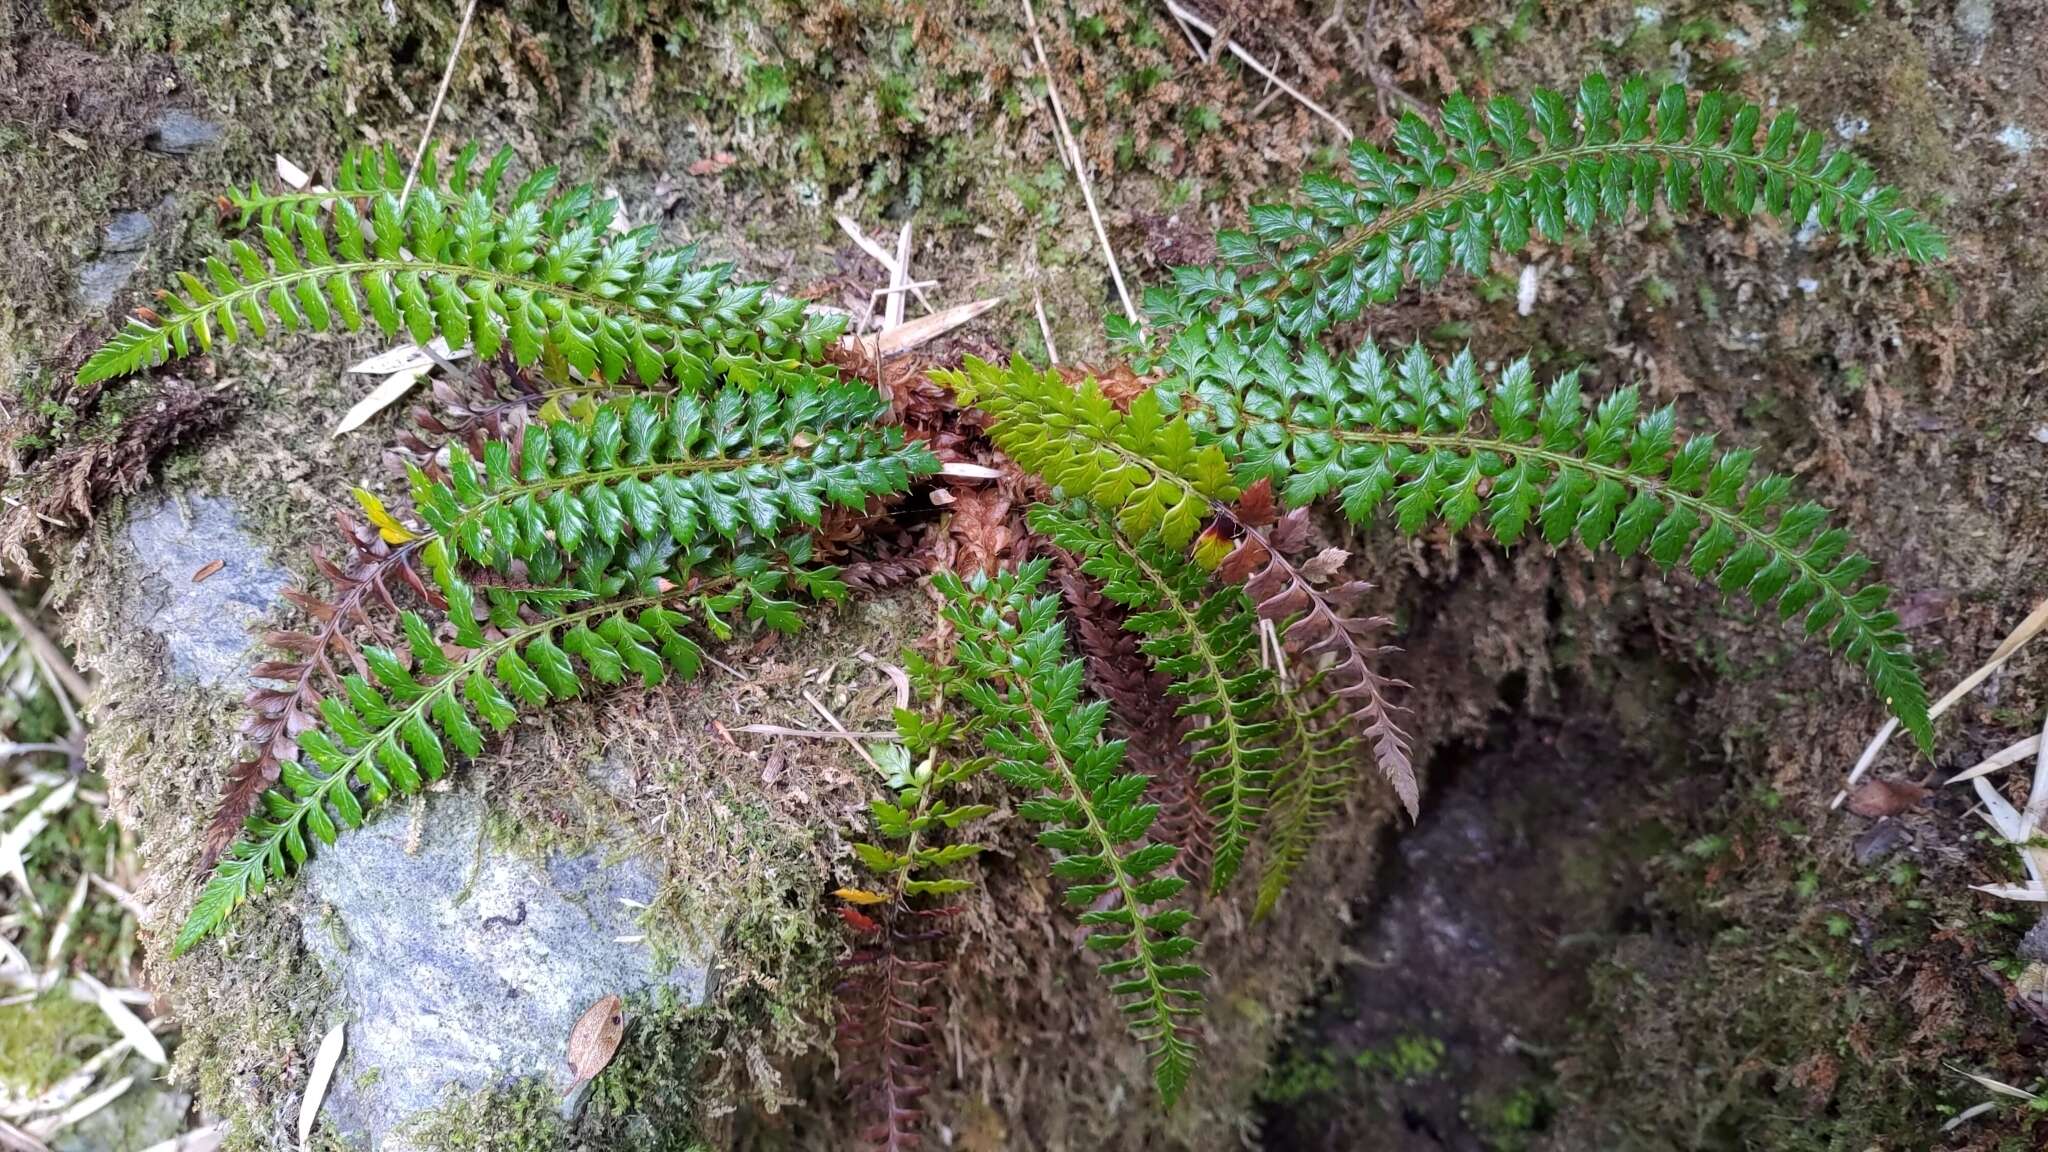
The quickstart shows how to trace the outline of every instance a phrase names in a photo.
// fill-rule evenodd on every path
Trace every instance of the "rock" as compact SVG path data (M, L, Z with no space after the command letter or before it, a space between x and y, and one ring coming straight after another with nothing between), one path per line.
M101 313L107 311L132 279L141 261L140 253L125 253L105 256L86 265L80 269L74 295L78 306L83 312Z
M1897 820L1885 819L1876 824L1857 838L1853 849L1854 857L1858 866L1868 868L1880 863L1908 841L1909 837L1903 825Z
M168 648L172 673L210 686L245 680L244 661L254 641L250 628L270 615L288 579L287 573L270 561L262 546L241 528L237 508L227 499L192 494L179 503L165 498L142 509L131 521L125 533L138 570L139 591L126 608L128 625L158 633ZM222 561L220 568L196 583L193 578L214 561Z
M639 937L638 908L654 900L661 876L642 858L611 859L609 853L551 854L544 863L493 843L483 801L471 793L432 795L418 826L397 811L343 836L305 868L303 942L341 988L349 1048L321 1115L351 1141L386 1150L407 1148L408 1123L448 1102L452 1091L472 1092L540 1076L558 1093L571 1087L566 1045L577 1020L596 1000L666 985L687 1005L703 1003L709 979L709 962L686 961L663 969Z
M106 254L139 252L146 246L154 231L153 223L148 215L139 211L126 211L115 216L106 227L101 245L101 251Z
M145 144L151 150L172 155L189 155L218 144L224 134L221 126L216 122L186 110L173 108L159 112L152 123Z
M1952 21L1958 32L1968 39L1980 42L1987 39L1995 27L1994 0L1959 0L1952 13Z
M129 1152L136 1149L146 1149L181 1135L190 1126L185 1122L191 1099L189 1093L173 1089L168 1083L156 1077L161 1071L132 1058L125 1073L135 1076L132 1086L111 1104L49 1139L50 1152Z
M2048 964L2048 918L2043 918L2035 923L2023 937L2017 950L2018 958L2032 962Z

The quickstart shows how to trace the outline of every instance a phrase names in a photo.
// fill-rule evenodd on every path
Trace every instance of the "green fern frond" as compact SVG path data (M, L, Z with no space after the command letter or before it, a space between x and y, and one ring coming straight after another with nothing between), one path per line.
M276 224L282 216L299 209L329 207L342 200L361 202L382 194L401 195L405 190L409 163L391 143L382 145L360 144L345 151L331 186L270 192L257 180L246 190L230 187L224 196L230 206L240 211L238 226L246 228L253 222ZM472 171L482 151L474 141L462 145L452 158L444 181L435 147L427 149L413 187L438 193L445 198L463 199L478 190L502 215L504 208L547 197L554 189L558 171L547 168L517 186L507 206L498 204L499 191L515 155L508 146L496 150L480 171Z
M308 205L278 205L255 230L262 249L239 238L228 243L228 257L205 260L203 277L187 271L146 317L133 320L80 368L80 383L99 382L226 343L265 338L272 330L359 331L367 319L386 335L424 344L437 337L487 358L507 349L522 366L553 354L586 377L621 382L630 370L645 387L670 379L689 389L705 389L715 375L748 386L804 375L844 326L844 319L806 311L802 302L770 294L765 285L732 286L729 265L693 266L689 251L662 248L651 226L615 236L599 225L612 211L609 201L524 199L501 217L483 186L459 195L418 187L401 210L396 192L378 192L365 222L350 199L334 199L325 214Z
M1140 393L1126 414L1105 396L1093 378L1071 387L1056 370L1041 373L1019 357L1006 368L969 357L959 371L934 371L933 378L953 389L961 405L975 407L990 417L989 435L1018 465L1041 476L1065 496L1084 499L1114 512L1120 529L1136 539L1157 532L1171 548L1185 546L1209 515L1211 502L1236 497L1228 462L1216 448L1199 446L1186 420L1168 417L1155 398Z
M869 752L892 797L872 799L869 807L879 843L854 843L853 848L862 867L889 883L888 893L840 890L839 897L856 908L874 904L902 905L911 896L948 896L972 888L971 882L960 878L932 876L935 871L979 856L986 846L973 841L957 840L934 846L927 840L995 812L988 804L957 804L946 798L948 792L978 775L986 761L941 756L957 725L942 715L932 720L913 710L898 708L895 717L900 742L869 747ZM920 688L931 689L930 681L920 677Z
M1107 707L1102 701L1081 704L1082 661L1067 658L1057 596L1039 594L1050 565L1042 559L995 578L978 577L968 586L950 573L935 574L933 582L947 600L942 614L958 631L959 694L980 714L982 740L996 757L995 772L1032 796L1019 807L1020 816L1048 825L1039 842L1059 855L1051 868L1087 930L1089 950L1123 954L1102 966L1135 1034L1150 1046L1156 1086L1169 1105L1178 1097L1192 1071L1195 1049L1186 1029L1200 1010L1201 992L1188 986L1206 975L1190 958L1199 942L1184 931L1194 918L1190 910L1170 905L1187 883L1167 870L1179 850L1145 839L1159 806L1140 802L1150 778L1122 771L1123 743L1100 738Z
M1679 84L1656 90L1643 76L1626 77L1617 87L1598 74L1585 78L1574 100L1541 88L1525 103L1497 96L1482 108L1461 93L1445 101L1441 131L1411 112L1400 120L1389 153L1362 139L1350 148L1350 178L1318 174L1305 179L1302 204L1254 206L1250 231L1220 234L1218 267L1177 269L1173 289L1154 289L1145 301L1155 326L1172 333L1203 314L1226 326L1309 335L1358 316L1365 307L1392 299L1407 281L1434 285L1453 268L1483 276L1495 248L1517 252L1536 234L1555 242L1662 204L1676 217L1698 208L1726 217L1769 214L1792 228L1811 222L1884 253L1923 263L1946 255L1943 238L1851 153L1826 151L1822 133L1803 126L1790 108L1768 117L1758 105L1713 91L1693 99Z
M1201 322L1176 337L1168 355L1173 374L1158 385L1165 405L1185 405L1204 442L1224 445L1244 481L1269 476L1291 506L1334 495L1352 521L1363 521L1389 501L1401 530L1411 533L1438 519L1457 530L1474 523L1511 545L1533 527L1554 547L1575 539L1591 550L1610 549L1625 557L1644 550L1664 570L1684 562L1693 574L1803 624L1864 671L1879 696L1925 748L1931 739L1925 692L1883 585L1864 582L1874 565L1851 550L1848 532L1826 526L1827 511L1812 502L1792 502L1788 476L1753 473L1749 450L1718 451L1712 434L1680 439L1669 406L1643 415L1635 389L1622 388L1586 408L1575 372L1559 377L1539 398L1528 361L1517 361L1488 383L1468 351L1442 365L1416 344L1393 362L1369 341L1341 366L1313 346L1293 360L1273 341L1251 357L1227 334Z
M1273 776L1269 822L1253 919L1269 914L1284 893L1337 806L1341 804L1354 779L1353 769L1361 743L1344 720L1342 700L1323 691L1320 675L1303 684L1289 685L1276 694L1280 716L1280 766Z
M1039 505L1028 513L1031 527L1080 559L1081 570L1099 582L1105 597L1132 610L1125 627L1144 637L1141 650L1172 682L1171 691L1183 701L1178 711L1204 725L1194 736L1201 743L1193 754L1214 836L1210 889L1219 893L1235 875L1259 827L1276 758L1273 677L1257 662L1257 625L1241 588L1219 586L1180 550L1166 548L1153 539L1134 544L1101 514L1083 505Z
M408 612L400 617L408 652L368 645L363 651L369 674L343 677L342 692L320 701L323 727L297 735L301 760L284 762L279 780L214 871L173 944L173 955L184 953L220 927L237 907L305 862L317 843L332 844L341 828L354 828L391 796L413 794L445 773L451 750L471 759L483 750L485 729L502 733L521 709L579 695L589 681L613 686L632 676L651 687L672 672L686 679L696 676L703 654L685 628L700 625L730 634L722 614L744 609L749 617L783 629L795 622L782 590L795 586L816 597L839 598L845 591L828 572L788 571L753 553L694 572L653 559L642 566L630 589L617 577L592 589L522 596L495 587L483 629L472 590L453 573L446 551L437 540L425 548L448 607L453 636L445 642L421 616ZM693 608L695 621L676 607Z
M790 520L815 528L828 505L859 510L873 497L903 492L913 477L932 473L939 463L923 442L906 441L901 430L878 425L887 405L870 385L857 381L794 377L780 391L727 385L703 398L689 393L633 397L600 406L586 419L539 422L528 426L518 442L488 441L479 462L459 442L448 445L448 464L434 475L411 469L412 498L422 520L472 562L503 573L520 564L534 581L551 582L591 543L613 550L629 540L665 540L683 548L714 536L730 544L746 533L768 540Z

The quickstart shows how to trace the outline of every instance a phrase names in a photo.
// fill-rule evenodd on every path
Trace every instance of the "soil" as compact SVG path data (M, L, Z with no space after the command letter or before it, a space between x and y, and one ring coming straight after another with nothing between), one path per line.
M1618 565L1378 532L1353 543L1403 624L1419 732L1434 757L1422 825L1400 832L1369 793L1299 882L1302 900L1258 930L1215 908L1216 1021L1197 1104L1161 1122L1130 1099L1143 1072L1108 1036L1081 962L1060 946L1041 875L1000 857L963 936L963 972L947 1032L957 1063L931 1100L962 1148L1222 1147L1259 1131L1277 1148L2031 1148L2042 1138L2029 1109L2009 1105L1942 1134L1943 1123L1989 1096L1955 1069L2039 1088L2045 1050L2018 941L2034 914L1969 890L2013 875L1955 789L1878 822L1826 806L1881 714L1856 675L1769 619L1679 580L1643 583ZM1420 0L1329 3L1234 3L1236 35L1364 132L1386 131L1384 85L1422 97L1568 84L1588 69L1648 69L1799 106L1929 209L1954 242L1949 262L1917 273L1763 225L1645 223L1586 247L1544 248L1375 315L1381 338L1534 356L1544 372L1584 365L1594 389L1634 380L1691 428L1753 446L1842 514L1903 596L1908 632L1937 691L1973 667L2048 588L2047 236L2038 227L2048 180L2048 6L2030 1L1789 0L1753 4ZM359 138L411 143L455 28L452 12L383 7L5 2L0 16L0 370L9 376L9 514L0 541L57 571L63 622L85 651L113 649L89 516L119 520L121 494L170 477L247 498L280 557L301 557L351 483L382 476L376 444L324 436L354 395L337 370L362 348L312 340L219 357L82 396L66 384L82 352L111 328L70 289L123 212L148 212L156 231L122 305L214 242L211 189L265 175L276 151L317 172ZM831 220L846 212L877 236L914 222L920 268L954 301L1001 294L1010 302L956 345L1045 353L1034 297L1067 361L1101 354L1098 317L1115 307L1075 188L1062 170L1017 17L1004 5L873 1L653 3L483 6L442 124L619 190L630 211L788 288L860 310L877 277ZM1155 284L1260 196L1337 157L1315 120L1231 65L1199 62L1156 5L1078 0L1040 11L1127 275ZM218 703L177 702L183 753L136 754L120 766L145 853L175 863L228 736ZM2048 660L2037 643L1946 719L1934 764L1895 746L1877 765L1883 779L1932 782L2019 737L2048 708ZM742 1108L721 1131L738 1144L829 1143L841 1128L824 1059L783 1019L787 1069L764 1094L807 1098L807 1109ZM263 1024L265 1067L305 1059L318 1032L303 1020ZM248 998L189 1000L219 1016L222 1047L259 1030ZM253 1078L215 1068L207 1094L286 1114ZM163 151L170 112L218 125L219 142ZM1514 289L1524 263L1539 269L1537 306L1521 316ZM782 799L778 828L820 810Z

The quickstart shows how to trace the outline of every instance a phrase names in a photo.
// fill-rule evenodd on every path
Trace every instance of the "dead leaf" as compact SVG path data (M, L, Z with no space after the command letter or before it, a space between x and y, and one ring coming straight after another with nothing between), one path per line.
M335 1024L326 1034L318 1049L310 1071L308 1084L302 1099L297 1123L298 1145L302 1152L308 1148L316 1119L345 1047L346 1022Z
M1928 794L1928 789L1915 784L1870 778L1851 792L1847 804L1850 811L1857 815L1872 819L1894 816L1906 811L1920 803Z
M225 565L225 561L221 559L214 559L196 570L191 578L191 583L198 584L203 582L223 569Z
M855 904L868 905L883 903L889 900L888 896L867 890L847 887L843 887L836 890L833 894L838 898Z
M609 995L593 1003L576 1022L569 1037L567 1061L574 1077L569 1090L573 1091L583 1083L594 1078L611 1062L622 1040L624 1028L623 1002L618 995Z

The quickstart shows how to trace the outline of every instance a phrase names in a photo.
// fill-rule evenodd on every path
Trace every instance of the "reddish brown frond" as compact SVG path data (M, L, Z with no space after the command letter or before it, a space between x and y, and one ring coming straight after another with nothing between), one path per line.
M1243 583L1259 619L1284 630L1278 635L1288 657L1322 665L1322 691L1341 702L1341 718L1372 743L1377 765L1413 818L1419 811L1419 793L1410 756L1409 739L1394 718L1402 709L1389 697L1406 684L1379 673L1376 660L1395 649L1372 640L1392 623L1387 617L1359 614L1354 608L1372 586L1364 581L1339 581L1348 553L1329 547L1298 561L1311 545L1307 508L1282 513L1266 479L1250 486L1230 514L1241 536L1216 570L1223 580Z

